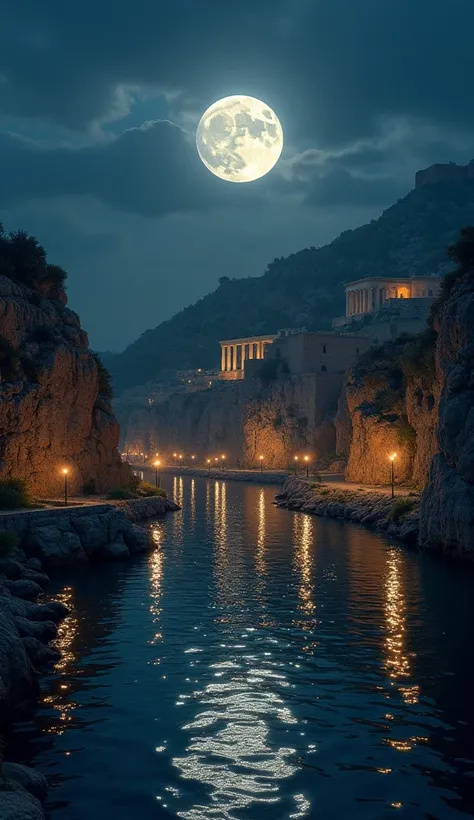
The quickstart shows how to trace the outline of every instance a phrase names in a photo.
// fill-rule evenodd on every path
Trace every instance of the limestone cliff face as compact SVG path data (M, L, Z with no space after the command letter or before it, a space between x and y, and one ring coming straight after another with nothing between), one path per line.
M436 431L439 384L430 361L432 340L429 336L416 342L402 341L387 344L366 354L348 375L345 388L339 402L336 420L336 450L347 459L346 478L351 481L373 484L387 484L390 479L390 454L396 451L395 476L398 483L409 482L422 487L425 482L431 460L437 449Z
M98 363L88 348L87 334L81 329L78 316L65 306L65 293L55 300L44 298L0 275L0 477L25 477L32 492L39 497L59 493L62 486L61 468L67 466L70 470L70 488L80 490L86 482L93 480L99 491L121 484L128 475L128 467L121 463L118 451L119 427L107 398L101 394Z
M226 454L229 463L252 467L257 464L259 455L264 455L266 467L286 468L292 455L306 450L314 456L322 457L334 453L335 431L330 415L334 410L341 383L328 374L312 374L301 376L281 375L268 384L262 384L258 378L248 381L217 385L212 389L188 395L175 395L160 404L128 410L122 423L123 435L130 449L142 452L183 450L187 453L195 453L201 460L205 457ZM117 413L122 419L120 403L117 403Z
M420 524L420 542L424 545L438 547L459 553L474 552L474 272L470 271L458 280L435 320L438 333L436 349L436 367L439 380L442 385L439 407L439 422L437 435L439 452L432 460L427 483L422 498Z

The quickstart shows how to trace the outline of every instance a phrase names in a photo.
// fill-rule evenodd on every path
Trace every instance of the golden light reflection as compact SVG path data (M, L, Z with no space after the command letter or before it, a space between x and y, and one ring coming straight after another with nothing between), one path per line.
M265 504L265 493L262 487L259 494L258 503L258 517L257 536L256 559L256 567L257 573L261 576L265 575L266 571L265 553L266 531Z
M195 523L196 517L196 501L195 497L196 487L196 482L194 478L192 478L190 484L190 499L189 503L190 507L190 520L192 525L196 524Z
M392 685L396 687L406 704L417 704L419 697L419 686L406 683L406 679L411 675L410 662L410 656L406 648L406 603L403 585L402 570L402 559L398 551L392 549L387 552L387 567L385 585L385 613L387 634L385 640L386 656L385 665Z
M312 582L313 568L313 563L311 555L311 548L313 541L313 521L309 515L294 515L294 559L296 567L300 577L299 597L300 601L298 609L307 615L313 614L316 608L313 600L314 586Z
M55 600L65 604L70 609L70 614L59 624L57 637L53 644L61 652L61 656L55 665L55 670L63 676L67 674L70 668L76 661L76 656L73 650L73 644L79 630L79 621L75 611L72 587L66 586L63 590L55 595ZM71 714L79 705L68 698L69 684L63 681L55 692L44 697L43 702L51 706L59 713L59 722L48 726L46 732L49 734L62 735L66 728L65 723L72 721Z
M162 639L162 634L159 627L159 623L162 611L161 604L163 573L164 551L160 548L151 553L149 561L150 575L150 613L152 614L155 631L150 643L152 645L159 643ZM163 536L163 531L160 526L155 526L152 530L154 541L160 544ZM155 660L150 662L155 664L160 661Z

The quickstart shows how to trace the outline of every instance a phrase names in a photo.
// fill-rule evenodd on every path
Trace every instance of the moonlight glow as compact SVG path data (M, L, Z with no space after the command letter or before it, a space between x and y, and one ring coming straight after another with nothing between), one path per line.
M208 169L218 177L231 182L250 182L267 174L276 164L281 154L283 146L283 130L275 113L264 103L256 98L238 95L224 98L216 102L206 110L200 121L196 136L197 150L202 161Z

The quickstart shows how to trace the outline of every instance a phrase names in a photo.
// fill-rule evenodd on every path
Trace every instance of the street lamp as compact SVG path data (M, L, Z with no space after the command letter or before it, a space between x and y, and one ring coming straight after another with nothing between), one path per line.
M225 468L226 455L224 453L222 456L221 454L222 467Z
M176 451L174 454L173 452L173 458L175 463L176 463L177 455Z
M193 461L194 461L196 457L197 456L193 455L191 456L192 460Z
M391 464L391 494L392 500L394 497L394 463L397 456L397 452L393 452L389 457Z
M62 472L64 476L64 503L67 507L68 501L68 477L69 469L67 468L63 468Z
M208 473L210 476L211 468L211 459L209 458L207 459L208 469Z
M304 456L304 460L306 464L306 476L308 479L309 475L309 456Z
M179 456L180 469L180 473L182 469L182 462L183 456L181 453Z
M159 468L161 463L159 459L154 462L155 470L155 485L157 488L161 486L161 477L159 472Z
M295 467L295 475L297 475L298 469L298 463L299 457L297 456L294 457Z
M260 472L263 473L263 466L264 456L262 455L259 456L260 466Z

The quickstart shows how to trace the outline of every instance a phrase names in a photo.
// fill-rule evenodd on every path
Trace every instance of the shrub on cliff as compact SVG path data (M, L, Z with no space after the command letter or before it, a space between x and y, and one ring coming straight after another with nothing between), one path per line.
M108 400L113 399L113 391L111 383L111 375L105 366L104 366L98 353L92 353L97 366L98 372L99 391L99 395Z
M11 510L15 509L26 508L31 505L31 501L26 483L23 479L15 479L4 479L0 480L0 510Z
M113 489L108 493L107 498L111 500L127 500L139 498L138 497L137 493L127 488L123 487L118 487Z
M18 284L25 285L31 289L51 298L55 298L64 285L66 274L62 268L48 263L45 249L39 243L35 237L28 235L24 230L19 230L6 235L0 223L0 273Z

